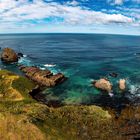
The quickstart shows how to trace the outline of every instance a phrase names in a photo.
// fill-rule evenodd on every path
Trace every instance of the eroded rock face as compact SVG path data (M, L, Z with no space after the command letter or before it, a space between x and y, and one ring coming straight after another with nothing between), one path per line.
M32 67L34 66L30 67L26 67L22 66L21 65L20 70L23 71L28 78L36 82L40 85L42 86L46 86L51 87L63 82L66 78L65 77L62 73L60 73L53 75L54 74L50 72L52 71L46 70L42 70L37 67Z
M18 60L18 56L14 50L10 48L5 48L2 50L1 59L2 61L8 63L17 62Z
M125 90L126 88L126 80L124 79L120 79L119 82L119 86L120 90Z
M104 79L100 79L94 82L94 86L99 89L109 92L112 90L112 86L110 82L106 79L102 78Z

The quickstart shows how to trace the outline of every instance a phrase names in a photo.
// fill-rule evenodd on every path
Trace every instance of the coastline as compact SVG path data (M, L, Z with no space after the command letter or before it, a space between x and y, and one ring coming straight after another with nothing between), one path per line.
M17 98L20 96L8 96L4 96L3 100L0 104L0 111L1 109L0 118L0 130L4 133L0 133L0 138L4 139L21 137L26 140L29 137L34 140L58 139L65 139L77 140L94 139L92 138L101 139L107 139L113 137L114 140L119 139L128 139L135 138L139 137L139 133L140 127L138 123L140 120L139 112L140 114L140 106L129 106L124 109L118 117L112 109L106 110L94 105L86 106L87 105L73 106L66 106L54 108L53 107L49 107L32 99L31 96L29 97L29 92L31 89L32 82L24 77L23 76L24 80L18 80L15 74L7 71L0 71L0 77L3 77L4 80L0 79L0 83L4 82L3 90L5 87L7 91L4 90L5 93L7 93L9 87L13 86L6 81L11 79L14 84L14 90L11 94L14 94L16 89L16 92L25 98L21 98L23 99L18 101L13 98ZM27 86L27 82L20 84L21 82L27 80L30 86ZM6 129L9 124L12 126L10 129ZM28 94L28 99L26 95L24 94ZM22 91L26 91L25 93ZM129 124L131 121L131 125Z
M4 133L0 133L0 138L5 140L11 138L24 137L25 140L29 138L35 140L58 139L64 140L69 139L73 140L98 139L107 139L112 136L114 140L121 139L127 139L138 138L140 133L140 124L139 126L140 118L140 104L129 104L122 108L119 112L112 108L104 108L104 106L100 107L96 105L66 105L58 104L58 102L50 102L50 104L44 105L43 102L43 97L39 99L42 96L35 96L39 94L40 90L38 84L41 77L41 81L46 80L52 76L51 72L45 70L41 70L36 67L23 67L19 68L24 72L26 76L20 76L9 71L5 70L0 70L0 112L1 110L0 117L0 130ZM10 130L6 129L9 124L12 126ZM9 61L8 57L1 59L4 60ZM49 75L49 77L46 77L46 74ZM17 121L20 124L16 125ZM11 63L11 57L9 57L10 61ZM56 80L58 82L62 80ZM22 136L23 134L27 136ZM46 81L48 86L48 82ZM44 78L45 73L45 80Z

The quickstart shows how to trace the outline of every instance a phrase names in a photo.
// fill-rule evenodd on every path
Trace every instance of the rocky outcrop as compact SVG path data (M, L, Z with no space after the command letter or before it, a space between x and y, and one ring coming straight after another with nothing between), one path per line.
M22 66L21 65L20 70L23 71L28 78L34 81L40 85L43 86L51 87L61 83L67 78L61 73L60 73L53 75L54 74L50 72L52 71L46 70L42 70L37 67L31 66L33 67L26 67Z
M1 59L2 61L8 63L17 62L18 60L18 56L14 50L10 48L5 48L2 50Z
M125 90L126 88L126 80L124 79L120 79L119 82L119 89L121 90Z
M106 79L102 78L104 79L100 79L94 82L94 86L99 89L109 92L112 90L112 86L110 82Z

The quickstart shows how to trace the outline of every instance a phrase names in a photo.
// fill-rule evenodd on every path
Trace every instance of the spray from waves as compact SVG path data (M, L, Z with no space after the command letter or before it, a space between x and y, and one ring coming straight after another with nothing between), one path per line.
M28 56L27 55L23 55L24 58Z
M140 85L136 84L137 85L132 85L130 86L129 91L131 95L136 97L140 97Z
M27 66L31 66L32 64L32 62L26 57L21 57L18 61L19 64Z

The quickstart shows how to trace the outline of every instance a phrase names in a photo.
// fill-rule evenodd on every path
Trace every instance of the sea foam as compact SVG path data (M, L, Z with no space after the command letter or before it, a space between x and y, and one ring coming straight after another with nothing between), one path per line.
M18 61L18 63L26 66L31 66L31 61L25 57L21 57Z
M53 64L46 64L43 66L48 67L55 67L57 65Z

